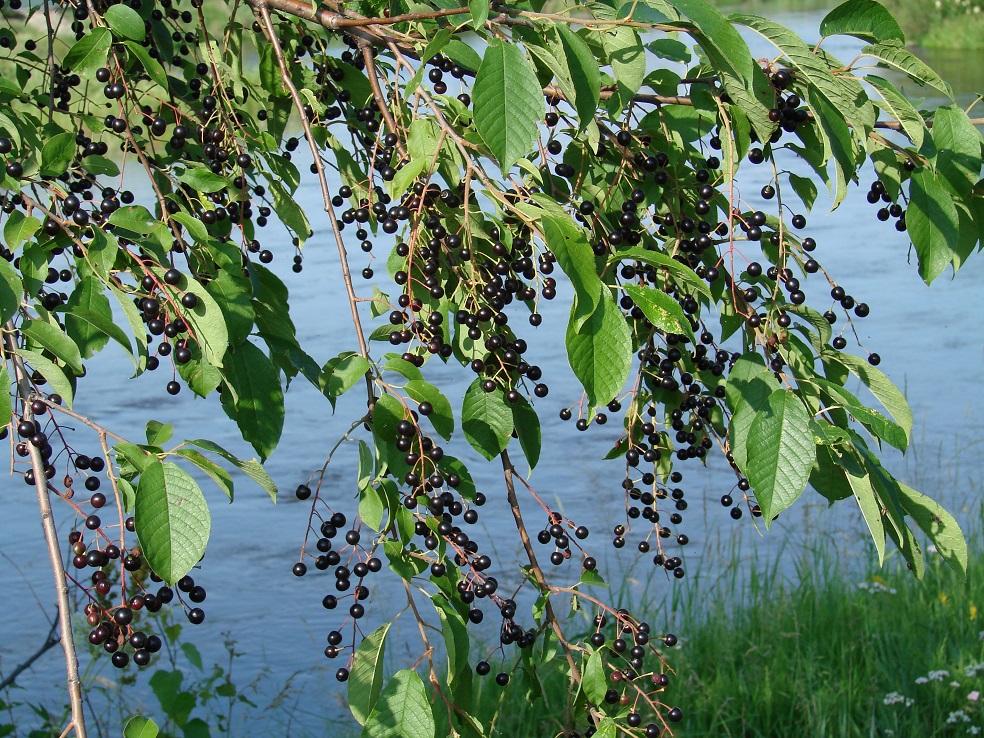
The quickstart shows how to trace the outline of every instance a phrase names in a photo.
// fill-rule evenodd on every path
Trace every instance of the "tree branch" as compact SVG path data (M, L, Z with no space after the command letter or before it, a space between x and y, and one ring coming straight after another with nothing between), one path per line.
M77 655L73 636L68 589L56 529L53 518L44 462L39 448L28 442L27 447L29 451L43 530L55 583L62 646L65 655L67 683L72 717L66 732L73 728L77 738L86 738L86 732ZM23 360L16 352L12 331L5 333L5 342L13 367L24 419L33 422L31 406L33 391Z
M20 664L6 677L0 683L0 690L5 689L15 683L18 676L29 668L42 656L49 650L60 643L60 638L55 635L58 627L58 618L52 621L48 634L43 643L37 651Z

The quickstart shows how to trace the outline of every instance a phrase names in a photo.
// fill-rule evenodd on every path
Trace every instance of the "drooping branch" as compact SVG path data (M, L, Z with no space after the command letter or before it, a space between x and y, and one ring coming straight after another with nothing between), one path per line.
M544 611L547 620L562 647L570 668L572 682L580 682L580 673L572 651L553 609L550 597L552 590L543 575L542 568L539 564L523 519L515 487L514 479L515 471L507 452L503 450L500 455L503 470L508 502L525 552L530 564L531 573L539 591L543 595L545 604Z
M87 738L79 672L78 659L73 636L68 588L52 511L44 462L40 449L32 443L27 442L38 500L42 527L54 578L62 645L65 657L67 685L71 712L71 721L66 730L67 735L73 728L77 738ZM5 332L5 346L14 369L17 391L22 407L22 415L25 420L33 422L33 412L31 406L33 390L23 360L16 352L12 330Z

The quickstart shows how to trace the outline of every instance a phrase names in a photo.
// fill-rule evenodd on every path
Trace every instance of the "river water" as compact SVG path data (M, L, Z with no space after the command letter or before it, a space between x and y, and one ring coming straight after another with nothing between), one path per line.
M266 466L283 492L277 505L246 479L238 478L236 503L227 506L221 494L206 487L213 515L212 538L203 569L195 578L208 589L205 624L184 631L202 652L207 666L224 659L223 634L230 632L238 654L232 676L262 709L282 690L275 708L254 710L240 704L233 719L237 735L339 735L346 710L332 674L336 666L322 656L325 635L335 624L319 603L332 586L329 576L292 577L310 509L290 492L320 466L363 402L354 391L340 401L336 414L310 385L298 379L287 392L287 423L281 444ZM913 448L908 455L888 458L892 470L962 515L976 508L984 419L984 259L974 257L953 281L945 274L930 288L921 283L905 236L879 222L859 192L831 214L822 196L810 218L809 233L818 241L818 259L852 294L871 305L871 316L856 323L863 343L883 356L882 368L905 390L916 417ZM562 335L570 295L561 290L532 341L531 361L543 367L551 395L539 403L545 438L542 458L530 482L547 502L578 520L610 510L610 521L598 525L591 552L603 561L624 569L632 558L610 556L606 529L618 522L624 499L619 462L597 463L618 433L611 426L580 433L557 419L557 410L579 397L578 385L566 366ZM717 501L734 483L721 464L684 469L689 504L684 527L692 543L680 553L691 576L678 582L648 575L645 562L630 571L650 603L657 603L674 587L707 588L738 534L741 554L766 560L789 553L783 542L823 535L858 530L858 516L848 500L826 512L813 492L814 503L779 520L768 533L756 533L747 518L735 524ZM175 424L175 439L207 437L246 457L253 455L215 402L193 398L187 390L172 399L163 390L170 377L159 371L125 383L131 364L111 346L90 362L75 408L122 435L141 441L147 418ZM0 666L5 673L43 642L53 610L50 577L38 527L36 500L18 475L3 481L5 504L0 553L0 584L6 616L0 630ZM316 224L301 274L290 274L289 244L279 242L274 266L288 284L301 343L319 363L355 345L330 233ZM456 436L453 453L464 458L489 499L475 536L493 557L500 581L514 581L518 553L509 549L512 523L495 466L486 465ZM20 683L24 688L3 697L60 705L62 664L58 650L51 650ZM351 516L355 509L354 453L343 445L327 475L328 500ZM954 86L962 102L984 87L982 65L947 66L945 56L929 58ZM428 377L459 401L469 378L454 368L428 364ZM822 12L772 13L772 17L814 42ZM103 657L86 672L111 692L117 674ZM742 191L755 194L764 183L765 167L741 173ZM298 196L310 214L318 213L319 192L309 179ZM834 39L828 50L847 61L861 44ZM130 703L160 714L145 688L130 693ZM373 591L376 619L389 613L386 592ZM73 444L96 452L96 439L79 430ZM115 719L100 694L93 697L106 726ZM543 516L527 496L528 522L536 528ZM392 647L393 664L405 666L410 650ZM356 275L367 262L356 248L349 254ZM826 291L817 288L810 304L824 311L828 305L813 300ZM184 671L195 674L187 661L178 660ZM32 722L23 709L18 712L26 725Z

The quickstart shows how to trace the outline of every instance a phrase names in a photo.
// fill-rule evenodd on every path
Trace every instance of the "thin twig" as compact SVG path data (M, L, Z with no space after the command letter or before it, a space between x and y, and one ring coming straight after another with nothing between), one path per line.
M18 676L29 668L42 656L49 650L60 643L60 639L56 634L59 620L55 619L52 622L48 633L43 643L37 650L37 651L20 664L6 677L0 683L0 691L1 691L14 684Z

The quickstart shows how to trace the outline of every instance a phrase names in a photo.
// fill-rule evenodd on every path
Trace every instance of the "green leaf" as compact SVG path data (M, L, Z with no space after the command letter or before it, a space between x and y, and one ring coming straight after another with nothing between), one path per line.
M818 189L816 184L813 179L806 177L802 177L794 173L789 173L789 178L790 184L797 195L803 202L807 212L811 211L818 195Z
M236 399L229 398L229 392L223 393L223 407L237 424L245 440L251 444L262 460L266 460L276 447L282 434L285 415L284 401L279 374L266 354L252 343L247 342L228 353L222 376L235 394Z
M160 447L172 438L173 434L173 425L161 423L155 420L148 420L146 427L146 436L148 445Z
M598 723L597 728L597 732L594 734L595 738L618 738L619 729L618 725L612 717L604 716Z
M642 86L646 72L646 55L638 33L635 29L623 27L614 27L601 33L601 40L618 86L619 106L617 112L621 111L632 99Z
M14 352L19 355L49 382L53 391L61 395L67 407L71 410L74 393L72 384L59 366L39 353L25 349L18 349Z
M193 342L197 341L206 360L213 366L219 368L223 367L224 358L229 347L229 335L223 312L215 300L202 284L183 275L178 284L174 286L164 283L163 278L164 270L154 266L153 271L158 278L162 290L170 302L170 310L181 316L189 326ZM186 309L181 303L181 296L187 292L192 292L199 300L193 309Z
M122 468L124 462L131 466L138 472L142 472L152 463L156 460L156 456L142 447L123 441L119 441L115 445L113 450L116 454L118 462Z
M919 258L919 274L928 285L951 264L954 254L953 250L959 239L959 218L951 193L929 169L925 168L915 172L910 181L910 198L905 218L907 230Z
M302 245L312 232L307 216L298 204L277 180L268 180L268 185L273 198L274 209L282 223L292 231Z
M584 666L581 685L589 701L596 706L605 706L605 696L609 688L601 650L596 650L590 654Z
M719 10L703 0L674 0L674 6L692 20L697 29L692 34L705 53L712 66L717 70L725 90L748 117L760 140L768 140L776 125L769 120L769 110L775 105L775 93L768 79L738 31Z
M141 473L137 487L134 520L137 535L143 554L153 571L167 583L173 585L196 565L205 551L210 531L210 515L204 496L194 479L174 463L154 461Z
M101 283L91 276L81 280L69 296L65 316L65 329L78 347L83 357L87 359L103 348L111 336L119 342L121 330L113 321L113 312L108 299L103 292ZM146 334L146 327L142 326L141 335ZM130 340L126 339L124 345L129 348Z
M135 355L139 360L139 366L142 370L145 365L147 350L147 337L146 328L140 313L129 296L110 283L110 291L115 298L127 320L136 341L136 350Z
M767 528L775 516L792 505L805 489L815 458L815 447L809 423L810 419L801 400L792 391L781 389L772 393L761 407L748 432L746 474L760 506Z
M965 580L967 579L968 557L967 543L957 521L940 505L929 497L918 492L904 484L899 483L898 487L900 503L904 510L929 537L939 553L956 572Z
M100 68L106 66L108 54L112 41L111 33L106 27L95 27L73 45L62 60L62 65L72 73L77 74L84 79L94 79L96 71Z
M398 452L394 445L397 435L397 426L400 421L409 418L406 410L400 400L390 394L382 393L376 402L372 411L372 430L376 449L381 461L387 464L394 473L399 472L398 477L406 472L407 466L404 460L405 454Z
M631 334L625 319L607 287L602 285L601 298L596 307L578 327L573 319L568 323L566 338L569 364L584 388L590 404L595 407L610 402L624 386L631 366L632 354Z
M71 132L64 132L55 135L45 141L41 152L40 163L40 173L44 176L57 176L64 174L76 156L78 147L75 141L75 134Z
M854 177L857 161L857 152L854 138L842 112L813 86L807 88L807 102L817 124L813 132L820 137L824 150L823 164L825 167L832 155L835 166L835 175L827 185L834 196L832 209L836 208L846 197L848 190L848 182Z
M932 137L937 149L937 169L943 181L950 185L954 193L961 196L966 196L980 177L982 164L981 151L982 137L963 109L955 105L946 105L936 109L933 116Z
M21 325L20 331L34 344L48 350L65 365L69 367L78 375L83 372L82 359L78 347L72 339L52 324L39 320L25 319Z
M597 304L603 283L597 273L593 253L584 230L578 226L566 215L543 215L541 226L545 243L556 258L558 264L570 280L583 315L589 314Z
M522 449L531 469L536 467L541 452L541 431L539 417L535 410L524 397L520 396L519 400L511 405L513 417L513 424Z
M193 344L189 347L192 354L191 360L184 364L178 364L177 369L179 374L185 381L192 392L201 397L207 397L222 384L222 372L204 360L198 347Z
M208 283L205 289L218 305L226 325L230 343L234 347L241 345L250 334L254 326L255 314L251 301L252 289L250 282L240 275L235 275L223 268L214 280Z
M852 496L852 490L849 484L844 471L835 460L835 451L824 445L817 444L816 451L816 464L810 475L809 484L820 494L832 503Z
M209 459L195 449L181 448L174 452L196 466L213 480L231 502L234 498L234 483L232 477L225 469Z
M167 76L161 64L157 60L150 56L149 52L139 44L128 40L125 44L129 52L139 60L150 79L164 90L168 90L169 88Z
M545 100L532 65L516 44L503 40L495 40L487 49L475 79L472 94L475 125L482 139L504 172L508 172L517 160L529 152L537 138L538 124L546 113Z
M240 459L212 441L204 439L189 440L185 443L195 446L211 453L215 453L231 463L252 479L266 491L274 502L276 501L277 491L276 485L257 460L253 459L245 460Z
M436 729L435 722L423 683L414 670L404 669L396 673L383 689L363 729L362 738L434 738Z
M735 13L729 16L730 21L747 26L761 35L783 53L799 79L813 87L818 93L823 95L838 112L840 116L862 131L858 135L864 140L875 120L866 97L856 97L847 86L833 76L826 64L797 34L782 25L760 17Z
M855 463L848 465L842 465L842 470L851 488L854 497L858 504L870 533L878 554L880 564L884 562L885 548L885 531L882 519L881 505L872 486L870 475L859 464Z
M848 0L830 11L820 23L820 32L822 36L841 35L849 35L870 42L890 41L905 42L904 33L896 20L883 4L874 0Z
M903 452L908 448L908 436L906 431L898 424L889 420L879 413L864 406L854 395L838 384L816 377L812 380L834 404L839 405L872 433L875 437L888 443Z
M119 244L115 236L111 233L107 233L100 229L95 229L86 251L86 264L92 268L94 273L100 277L102 281L108 281L110 274L120 250Z
M24 289L19 276L11 264L4 259L0 259L0 322L5 323L16 314L20 304Z
M7 218L4 228L4 236L5 244L8 250L14 251L38 232L42 225L41 221L33 216L26 216L18 210L14 210Z
M337 398L349 390L363 378L370 368L369 361L357 353L340 358L334 365L330 375L327 379L327 394L333 398Z
M159 222L145 207L138 205L127 205L119 208L110 215L108 222L111 224L141 235L149 234Z
M481 31L489 17L490 5L489 0L469 0L469 9L473 28L477 31Z
M127 5L115 5L108 8L102 16L117 38L123 38L135 41L143 41L145 37L144 21L134 9Z
M569 92L567 81L561 77L561 86L567 96L573 92L573 97L570 101L576 111L579 123L579 130L583 131L594 118L600 99L601 76L597 59L583 39L565 23L557 23L554 27L557 31L560 42L560 49L564 56L564 67L569 79Z
M434 158L416 158L400 167L393 179L386 183L386 188L391 197L397 198L407 191L413 182L430 165Z
M886 108L893 118L901 124L903 131L909 138L918 150L922 145L926 131L926 126L922 117L905 96L901 93L888 81L876 75L865 75L865 81L876 89L883 100Z
M379 489L368 486L360 489L359 496L359 516L368 527L377 532L384 529L383 522L387 506L384 497L388 485L384 485L382 479Z
M366 442L360 439L357 443L359 457L358 478L357 488L361 490L369 486L374 476L374 459L372 451Z
M862 55L871 56L888 66L903 72L919 85L930 87L947 97L952 99L952 91L947 83L942 80L939 75L912 53L905 48L902 42L896 40L865 46L861 51Z
M482 379L474 380L466 391L463 401L461 416L463 433L466 439L485 459L491 460L505 449L510 439L513 428L513 420L509 405L506 402L504 392L498 387L492 392L485 392L482 387Z
M826 353L823 358L832 360L840 364L855 374L881 403L896 421L904 430L907 438L911 438L913 423L913 418L911 410L905 397L882 371L870 365L864 360L851 354L841 353Z
M348 682L348 704L353 716L360 725L364 725L372 712L382 689L383 679L383 668L386 640L387 635L392 623L386 623L375 630L364 639L356 651Z
M779 384L772 372L766 368L764 360L759 354L747 353L740 357L731 370L726 387L726 400L733 413L728 431L729 447L738 468L744 472L747 466L748 435L752 424L771 394L779 389Z
M640 308L645 316L656 328L667 333L686 335L693 341L694 337L691 325L682 308L675 298L660 290L649 287L642 287L632 284L625 284L621 287L632 299L636 306Z
M706 282L697 276L695 272L686 265L659 251L636 247L617 252L609 259L609 264L627 260L632 260L667 271L674 279L677 285L711 298L711 291Z
M0 424L6 425L12 414L12 402L9 390L11 383L11 378L9 372L5 363L0 366Z
M87 173L112 177L119 176L120 172L119 166L111 159L101 156L90 154L84 158L84 166Z
M202 164L193 163L176 175L178 180L199 192L207 194L218 192L227 188L231 184L223 177L216 174Z
M905 36L898 22L884 6L875 0L848 0L829 12L820 23L820 35L825 36L843 35L850 36L872 43L880 41L897 41L905 44Z
M129 719L124 727L123 738L156 738L159 734L159 728L153 720L143 716L134 716ZM100 31L105 29L96 29Z
M454 420L452 406L448 400L437 387L423 380L409 380L403 388L410 397L419 403L428 402L432 408L431 413L427 416L439 435L446 440L450 440L454 427Z

